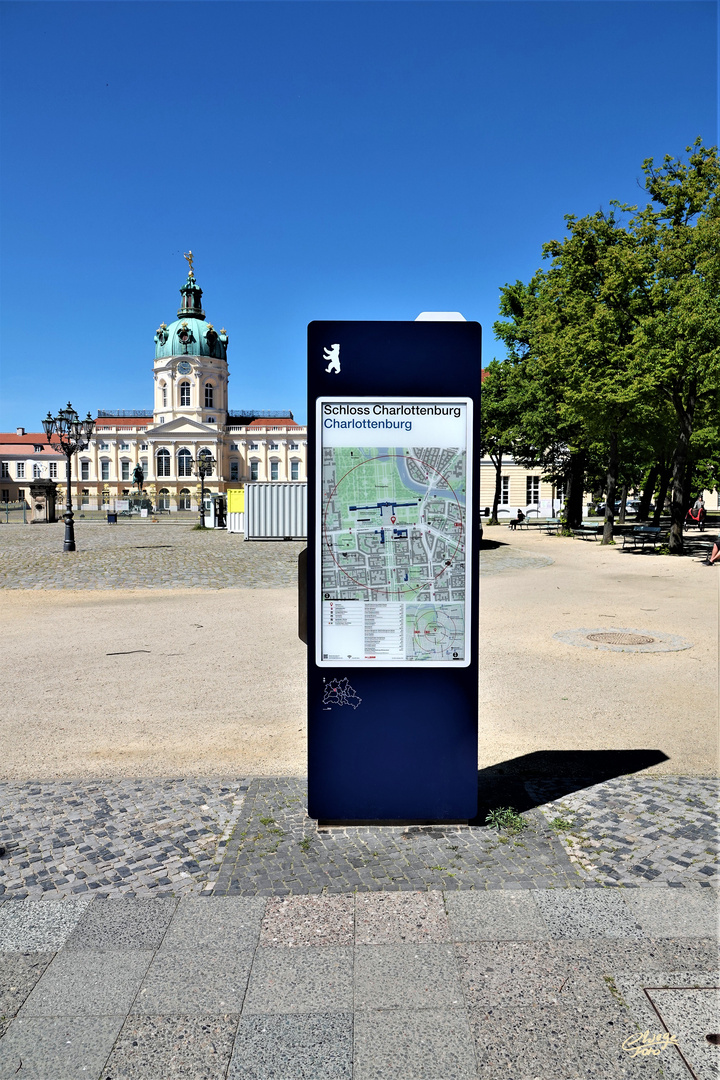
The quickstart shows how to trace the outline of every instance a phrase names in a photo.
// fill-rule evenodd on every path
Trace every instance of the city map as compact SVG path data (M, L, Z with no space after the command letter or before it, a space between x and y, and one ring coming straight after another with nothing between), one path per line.
M466 548L466 450L458 447L369 448L326 446L322 452L322 543L323 659L414 661L464 661L465 655Z

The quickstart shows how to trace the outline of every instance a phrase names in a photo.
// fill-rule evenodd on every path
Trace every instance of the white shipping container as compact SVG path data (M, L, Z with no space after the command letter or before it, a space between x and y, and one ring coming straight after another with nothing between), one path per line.
M245 540L260 539L307 539L307 483L270 483L246 483L245 488Z

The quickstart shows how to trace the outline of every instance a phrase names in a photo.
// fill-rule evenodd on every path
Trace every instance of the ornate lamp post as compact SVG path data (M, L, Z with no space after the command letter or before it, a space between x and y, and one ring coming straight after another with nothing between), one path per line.
M204 496L205 486L205 477L212 474L216 466L216 461L209 450L205 449L200 451L197 458L194 463L195 473L200 479L201 485L200 512L200 527L205 528Z
M64 516L65 528L63 551L76 551L71 494L71 461L72 455L88 446L94 431L95 423L89 412L85 420L81 420L69 402L54 418L49 411L47 418L42 422L48 443L56 450L62 452L66 457L67 502Z

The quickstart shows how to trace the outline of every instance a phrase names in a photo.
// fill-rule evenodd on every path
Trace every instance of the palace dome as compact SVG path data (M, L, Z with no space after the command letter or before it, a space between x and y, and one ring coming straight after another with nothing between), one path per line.
M218 332L212 324L207 322L201 305L202 291L197 284L191 269L185 284L181 288L182 301L177 320L168 325L164 323L156 330L155 339L155 359L185 355L206 356L226 360L227 354L228 336L224 328Z

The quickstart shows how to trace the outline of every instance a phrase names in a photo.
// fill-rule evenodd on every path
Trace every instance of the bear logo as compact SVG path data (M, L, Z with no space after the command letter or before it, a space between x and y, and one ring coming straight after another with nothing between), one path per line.
M323 361L330 361L325 369L327 373L333 372L336 373L340 373L340 363L339 354L340 346L337 342L329 347L324 347Z

